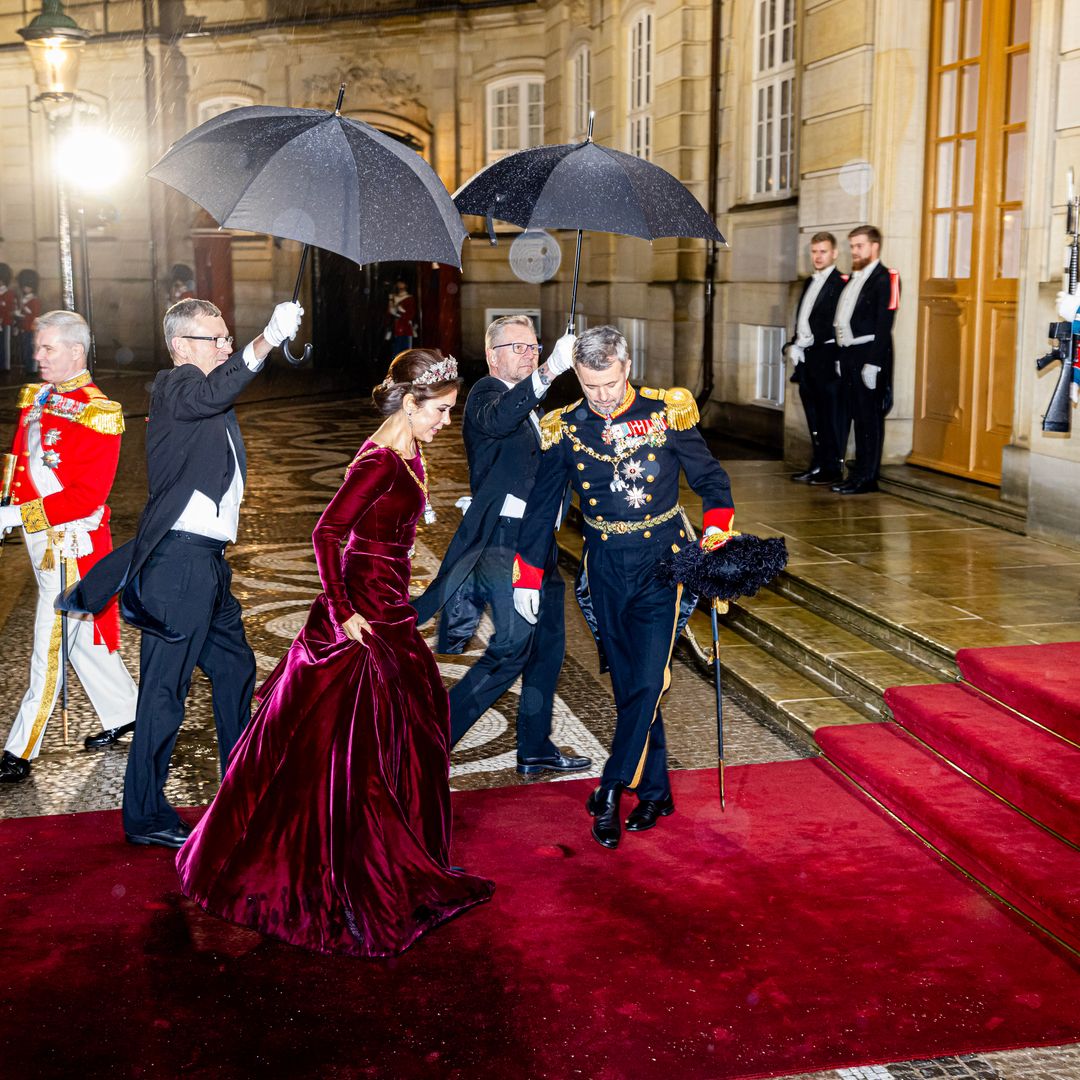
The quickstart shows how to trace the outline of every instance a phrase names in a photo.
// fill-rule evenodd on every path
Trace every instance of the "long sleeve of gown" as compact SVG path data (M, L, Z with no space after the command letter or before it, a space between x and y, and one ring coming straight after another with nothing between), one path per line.
M342 570L341 546L360 517L390 488L394 473L394 463L390 458L392 451L380 449L361 456L350 468L343 483L322 514L313 532L314 553L322 586L328 602L332 618L340 626L356 613L350 602Z

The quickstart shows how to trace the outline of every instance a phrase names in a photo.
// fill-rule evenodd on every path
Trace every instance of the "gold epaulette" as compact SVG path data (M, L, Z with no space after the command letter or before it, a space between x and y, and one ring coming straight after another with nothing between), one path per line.
M654 389L642 386L638 392L645 398L664 401L665 405L665 413L668 425L676 430L688 430L696 425L701 419L694 396L687 388L675 387L667 389Z
M564 416L581 404L581 399L562 408L551 411L544 415L540 422L542 450L546 451L561 441L565 429Z
M122 405L118 402L105 398L99 400L88 401L78 415L73 418L76 423L85 426L98 433L108 435L121 435L125 429Z
M23 409L31 406L35 398L45 384L30 384L24 385L21 389L18 401L18 408Z

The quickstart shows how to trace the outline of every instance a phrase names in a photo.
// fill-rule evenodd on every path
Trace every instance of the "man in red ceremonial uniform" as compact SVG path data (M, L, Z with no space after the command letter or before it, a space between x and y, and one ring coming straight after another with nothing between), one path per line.
M0 507L0 530L22 527L39 588L29 683L0 760L0 782L15 783L28 777L60 688L61 616L53 608L61 583L61 559L71 584L112 548L106 501L117 469L123 423L122 409L95 386L85 365L90 343L88 324L76 313L54 310L37 319L35 358L46 383L24 387L19 401L21 412L12 449L17 461L9 506ZM119 622L115 601L94 618L69 616L67 623L69 659L105 729L134 724L137 690L118 652Z

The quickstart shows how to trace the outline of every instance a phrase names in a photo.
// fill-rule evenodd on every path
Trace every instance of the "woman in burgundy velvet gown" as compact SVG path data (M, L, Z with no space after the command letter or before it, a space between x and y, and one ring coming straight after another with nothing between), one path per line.
M460 385L454 360L429 349L401 352L373 396L386 421L361 448L314 531L313 544L323 589L293 645L259 692L259 708L234 751L218 795L176 858L184 893L212 913L315 951L377 957L400 953L441 922L490 897L493 883L450 867L449 704L434 657L418 632L409 599L410 554L418 518L429 511L421 445L447 424Z

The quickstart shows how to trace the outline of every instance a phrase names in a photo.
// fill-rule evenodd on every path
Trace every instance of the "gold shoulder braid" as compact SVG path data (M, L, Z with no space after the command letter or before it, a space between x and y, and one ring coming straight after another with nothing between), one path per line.
M122 405L118 402L102 397L101 399L88 401L74 419L78 423L98 433L108 435L122 435L125 429Z
M579 400L559 409L553 410L544 415L540 422L541 434L541 447L544 452L561 441L565 429L564 416L578 407L583 399Z
M667 389L656 389L641 387L639 391L642 396L650 399L663 401L665 405L665 414L668 425L676 430L688 430L700 422L700 416L694 396L687 388L675 387Z
M38 384L29 384L25 385L21 388L17 407L21 410L29 407L33 404L36 397L45 384L40 383Z

